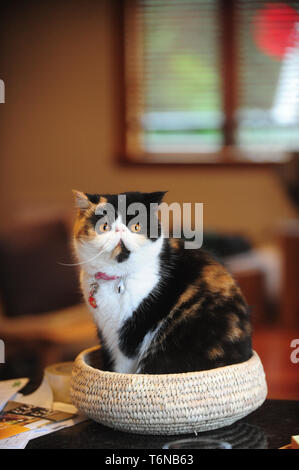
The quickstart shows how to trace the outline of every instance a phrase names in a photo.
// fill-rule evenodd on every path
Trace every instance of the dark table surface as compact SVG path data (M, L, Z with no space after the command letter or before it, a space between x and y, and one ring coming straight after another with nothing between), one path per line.
M219 440L229 442L233 448L257 448L276 449L289 443L292 435L299 435L299 401L267 400L264 404L256 411L232 425L218 430L200 433L202 437L208 437ZM185 437L194 437L194 435L174 436L146 436L126 433L114 430L89 420L74 426L28 442L27 448L34 449L55 449L59 448L78 449L161 449L165 443Z

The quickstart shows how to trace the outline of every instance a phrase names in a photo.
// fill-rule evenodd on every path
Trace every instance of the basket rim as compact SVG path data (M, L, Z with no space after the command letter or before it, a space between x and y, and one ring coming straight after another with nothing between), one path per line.
M186 379L188 378L220 374L224 373L228 371L232 372L241 369L245 369L258 365L263 366L259 356L255 350L252 351L252 355L248 360L243 362L206 370L198 371L167 374L152 374L122 373L97 369L87 364L85 359L87 355L94 351L102 349L100 344L86 349L79 353L74 362L74 366L78 366L95 375L100 376L106 376L106 378L117 379L119 380L137 378L141 380L159 380L159 381L171 378L176 379L182 378Z

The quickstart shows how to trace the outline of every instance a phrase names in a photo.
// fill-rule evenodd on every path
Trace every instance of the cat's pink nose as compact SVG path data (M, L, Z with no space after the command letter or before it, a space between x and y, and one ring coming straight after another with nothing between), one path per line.
M125 231L125 227L117 226L115 229L116 232L124 232Z

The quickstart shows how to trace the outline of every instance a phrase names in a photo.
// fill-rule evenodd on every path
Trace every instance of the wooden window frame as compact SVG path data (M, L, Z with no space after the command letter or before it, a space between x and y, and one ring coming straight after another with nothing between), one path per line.
M134 116L138 115L137 105L134 100L129 98L129 94L133 93L134 97L140 96L139 106L142 106L142 90L135 90L142 85L136 81L136 77L128 77L128 61L134 60L140 64L138 47L142 46L142 32L138 28L138 24L134 19L134 13L138 0L114 0L115 10L115 23L118 33L118 57L117 57L120 75L123 79L123 85L119 96L120 101L121 149L119 156L119 163L126 166L189 166L199 166L231 168L236 167L279 167L291 159L291 155L288 151L281 152L281 159L253 161L248 157L248 152L236 146L235 136L237 127L235 117L238 101L238 80L236 39L237 35L236 6L236 0L219 0L219 19L221 43L220 48L221 92L224 121L222 130L223 134L223 146L219 151L206 153L202 152L194 153L153 153L145 152L139 141L144 129L139 129L139 124L129 113ZM130 46L125 42L130 35ZM130 107L126 104L130 100ZM131 126L129 132L127 126Z

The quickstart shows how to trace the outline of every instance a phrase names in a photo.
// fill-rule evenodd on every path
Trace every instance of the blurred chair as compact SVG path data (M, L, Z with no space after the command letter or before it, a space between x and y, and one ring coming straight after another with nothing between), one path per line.
M269 277L268 272L272 271L272 267L268 268L269 261L261 251L254 249L251 243L243 235L207 231L204 234L203 241L204 239L203 248L209 251L217 258L222 261L233 275L241 289L251 310L251 319L254 326L261 324L268 320L268 291L267 286Z
M67 217L58 216L37 221L19 222L12 224L6 232L0 236L0 286L2 302L0 316L0 336L5 342L7 354L13 353L14 358L23 351L32 350L38 358L40 371L47 365L62 360L66 354L75 355L83 348L96 343L96 330L85 306L82 302L76 268L63 265L74 263L70 247L70 236L69 221Z
M239 285L244 296L250 308L251 321L254 327L263 324L267 321L267 301L265 285L265 274L261 269L257 268L253 269L243 270L233 272L234 277Z
M280 300L281 286L281 254L276 246L271 245L261 247L252 249L248 252L226 258L225 263L237 281L251 309L251 319L254 326L275 322L279 313L278 306Z

